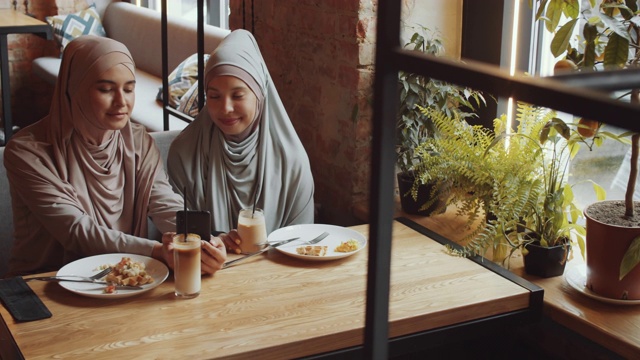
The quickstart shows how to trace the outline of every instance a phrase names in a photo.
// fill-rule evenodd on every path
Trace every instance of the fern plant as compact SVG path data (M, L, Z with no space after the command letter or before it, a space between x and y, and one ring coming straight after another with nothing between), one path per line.
M467 216L471 231L463 241L464 245L461 251L451 250L460 255L484 255L490 248L493 253L493 261L505 263L516 249L522 249L527 243L536 242L544 246L554 246L568 238L584 249L584 229L578 220L583 214L574 201L572 189L567 183L568 174L568 163L585 144L589 149L601 142L603 136L616 137L602 132L598 138L586 139L579 134L575 124L567 124L556 116L555 112L523 103L517 103L516 129L508 129L504 116L494 120L493 129L470 125L462 119L449 117L432 109L421 109L432 118L441 136L424 142L417 150L421 162L416 167L418 183L432 181L446 186L451 195L450 202L458 205L459 215ZM604 197L604 189L594 184L598 198ZM485 221L476 221L483 216ZM431 153L440 154L434 157Z
M505 225L513 224L519 219L528 215L528 211L537 202L542 186L539 174L542 165L540 147L531 140L540 125L523 117L516 131L524 136L516 137L502 135L508 133L504 116L494 120L492 130L479 125L473 126L458 117L451 117L432 109L422 108L423 112L431 117L440 136L426 141L416 150L421 162L416 167L417 180L415 188L419 183L435 182L445 187L450 194L449 204L456 203L459 215L466 216L470 231L463 241L465 245L461 255L482 254L492 248L494 260L502 260L506 257L508 246L503 236ZM520 113L527 118L534 112ZM434 152L437 156L431 156Z

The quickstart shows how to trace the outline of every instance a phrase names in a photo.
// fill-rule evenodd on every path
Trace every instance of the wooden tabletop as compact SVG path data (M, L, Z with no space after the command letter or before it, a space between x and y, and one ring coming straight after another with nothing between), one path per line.
M0 9L0 34L30 33L34 33L41 32L51 34L50 26L46 23L33 17L11 9Z
M214 276L203 278L201 295L195 299L179 300L174 297L172 276L157 288L135 297L110 300L88 298L71 293L54 283L28 282L52 313L52 318L17 324L4 308L0 306L0 312L23 355L28 359L50 358L54 355L70 359L159 358L177 354L189 359L212 358L294 358L361 345L363 341L366 295L367 249L345 258L331 261L308 261L294 258L272 249L264 256L218 272ZM531 291L470 260L449 255L439 243L398 222L394 222L390 304L390 338L522 310L529 308ZM360 225L352 228L368 236L368 225Z
M563 276L548 278L540 278L525 273L521 254L518 251L510 261L510 271L536 284L544 289L544 314L550 319L625 358L638 358L640 353L640 305L613 305L589 298L569 285ZM446 213L429 217L413 215L408 215L402 212L398 203L396 215L404 216L452 241L460 242L469 231L465 228L466 218L456 215L457 207L449 206ZM578 249L575 249L572 259L568 263L564 273L569 273L573 267L584 267L585 263ZM366 219L367 215L366 207L361 206L355 211L362 219ZM490 258L490 254L485 255Z
M548 278L541 278L525 274L521 258L515 258L512 264L512 272L525 278L544 288L544 312L545 316L627 359L637 359L640 355L640 305L616 305L589 298L568 284L563 276ZM573 259L566 264L565 275L574 268L585 267L585 263L580 254L574 254Z

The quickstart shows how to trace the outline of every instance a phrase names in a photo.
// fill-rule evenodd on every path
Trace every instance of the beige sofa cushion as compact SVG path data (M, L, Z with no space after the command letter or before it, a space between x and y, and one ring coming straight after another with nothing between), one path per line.
M155 99L162 84L161 14L153 10L136 6L126 2L111 2L107 0L94 0L99 11L104 8L102 20L107 36L123 43L128 47L135 61L137 70L136 103L132 116L132 121L142 124L151 132L164 130L162 104ZM185 59L197 52L197 27L196 23L168 15L168 74ZM35 74L51 84L55 84L59 71L60 59L52 57L43 57L34 59L32 69ZM205 53L211 53L230 31L209 25L205 25ZM169 130L182 130L189 123L169 115Z
M137 7L128 3L114 3L107 7L103 20L103 25L109 37L125 44L131 52L137 67L154 76L161 77L162 73L161 30L160 13L150 9ZM170 26L168 30L168 74L187 57L197 52L197 26L195 22L190 22L185 19L169 16ZM205 40L204 53L211 53L230 31L207 25L205 29Z

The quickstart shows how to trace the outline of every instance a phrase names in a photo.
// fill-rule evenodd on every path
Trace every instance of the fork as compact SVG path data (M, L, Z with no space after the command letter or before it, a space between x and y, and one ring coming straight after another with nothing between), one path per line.
M113 271L113 267L109 267L89 277L76 275L67 275L55 276L37 277L33 277L24 279L25 281L36 280L63 280L68 278L81 280L86 281L90 281L90 282L98 280L102 278L108 274Z
M312 240L310 240L303 243L309 244L311 245L316 244L326 238L329 234L328 232L324 232Z

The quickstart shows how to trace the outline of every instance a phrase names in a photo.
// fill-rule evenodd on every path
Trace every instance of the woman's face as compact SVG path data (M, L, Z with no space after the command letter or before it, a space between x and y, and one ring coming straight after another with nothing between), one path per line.
M207 99L206 103L209 114L215 125L221 129L226 136L230 136L239 135L249 128L256 116L257 102L257 98L245 82L234 76L216 76L210 80L207 86Z
M100 75L98 79L90 88L88 93L89 97L89 108L92 113L88 118L92 125L99 130L119 130L123 128L130 119L131 114L135 101L135 78L131 71L124 65L118 64Z

